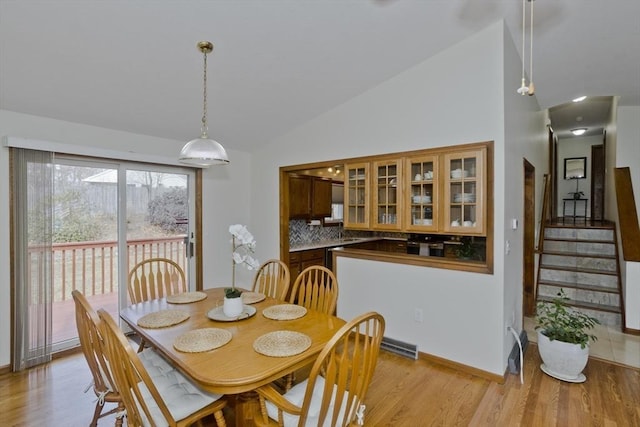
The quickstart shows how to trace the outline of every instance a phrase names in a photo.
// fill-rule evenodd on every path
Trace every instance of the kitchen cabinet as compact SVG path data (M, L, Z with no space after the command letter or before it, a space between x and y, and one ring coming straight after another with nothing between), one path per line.
M325 248L319 248L317 249L313 249L291 252L289 255L289 265L291 284L293 283L302 270L310 266L315 265L325 266Z
M404 209L405 225L405 229L409 231L426 232L432 232L437 231L440 224L439 208L441 201L439 196L440 192L439 187L441 180L439 164L439 156L431 155L425 155L407 158L405 167L406 171L404 179L408 183L406 190Z
M289 218L296 219L319 219L331 216L331 203L332 199L331 194L332 184L331 180L327 179L309 176L289 174Z
M370 185L369 181L370 165L367 161L366 163L345 164L344 172L345 176L344 189L345 194L344 201L344 228L357 229L369 229L370 223L369 213L370 199Z
M443 155L444 165L443 181L444 185L443 222L442 229L446 232L460 234L482 234L486 233L485 214L485 196L486 176L485 172L486 148L481 149L447 153Z
M371 220L372 228L379 230L397 231L402 229L403 221L401 212L403 199L402 190L402 159L391 159L393 160L375 161L372 163L373 169L373 184L372 205L374 210Z

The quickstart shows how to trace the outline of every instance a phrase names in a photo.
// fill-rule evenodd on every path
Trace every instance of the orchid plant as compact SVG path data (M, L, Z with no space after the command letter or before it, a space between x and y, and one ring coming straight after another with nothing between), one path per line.
M225 296L228 298L236 298L241 296L241 291L235 288L235 272L237 264L245 265L249 271L259 268L259 262L250 254L254 253L256 244L255 240L252 234L247 230L246 226L239 224L229 226L229 231L232 236L231 242L232 244L232 261L233 265L232 276L232 287L225 289Z

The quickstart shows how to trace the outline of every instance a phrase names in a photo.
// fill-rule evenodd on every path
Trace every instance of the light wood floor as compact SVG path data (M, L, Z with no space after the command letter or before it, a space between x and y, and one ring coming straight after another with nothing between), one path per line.
M525 359L524 385L520 384L519 376L509 375L506 383L501 385L423 360L414 361L382 351L366 401L367 407L365 425L370 426L634 426L640 426L640 370L591 359L584 372L588 379L584 384L571 384L552 379L541 372L537 347L533 344L528 347ZM86 426L91 419L94 403L93 393L82 393L89 382L89 372L81 353L55 360L47 366L32 369L27 372L0 376L0 420L3 426ZM112 426L114 418L104 418L98 426ZM232 426L233 415L231 411L226 411L227 423Z

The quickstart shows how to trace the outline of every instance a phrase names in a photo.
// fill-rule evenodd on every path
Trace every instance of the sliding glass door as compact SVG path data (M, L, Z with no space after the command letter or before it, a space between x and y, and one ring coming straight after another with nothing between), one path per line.
M148 258L159 257L173 259L183 268L190 284L194 259L189 252L191 218L194 214L194 172L190 169L119 162L107 162L67 157L56 157L55 165L53 208L53 277L54 293L52 313L52 339L54 352L77 345L72 290L78 289L85 295L93 307L107 309L116 319L120 307L128 305L127 286L129 270L138 262Z

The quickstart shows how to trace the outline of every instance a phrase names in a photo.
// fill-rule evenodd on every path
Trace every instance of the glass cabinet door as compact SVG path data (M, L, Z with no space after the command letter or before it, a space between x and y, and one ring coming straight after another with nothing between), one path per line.
M345 194L344 201L345 205L344 212L344 227L354 229L364 229L369 228L369 163L362 163L358 164L345 164L345 177L344 190Z
M438 229L438 209L439 203L438 190L439 174L437 157L433 156L424 156L420 157L414 157L407 159L406 167L405 182L410 183L405 200L405 221L406 229L414 231L432 231Z
M402 216L400 207L401 199L402 180L401 169L402 162L399 160L392 160L388 161L373 162L373 201L372 205L375 210L372 217L373 227L377 229L396 230L401 229L402 223Z
M483 233L485 229L483 213L484 209L484 174L485 150L469 151L449 154L445 155L445 217L444 230L461 234L478 233Z

